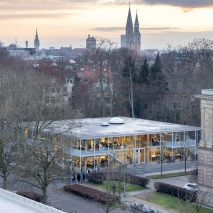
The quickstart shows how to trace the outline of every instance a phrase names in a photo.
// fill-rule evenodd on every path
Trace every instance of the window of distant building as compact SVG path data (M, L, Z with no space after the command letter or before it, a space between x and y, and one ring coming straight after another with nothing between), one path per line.
M51 97L51 103L54 104L55 104L55 97Z
M55 93L55 88L51 88L51 93Z
M61 91L61 90L58 86L56 89L57 93L60 93Z

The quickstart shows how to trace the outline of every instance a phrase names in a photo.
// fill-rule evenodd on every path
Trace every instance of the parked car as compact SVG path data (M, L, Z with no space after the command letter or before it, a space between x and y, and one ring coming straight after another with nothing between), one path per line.
M198 190L198 184L194 183L187 183L186 185L185 183L184 189L188 190L192 192L197 192Z

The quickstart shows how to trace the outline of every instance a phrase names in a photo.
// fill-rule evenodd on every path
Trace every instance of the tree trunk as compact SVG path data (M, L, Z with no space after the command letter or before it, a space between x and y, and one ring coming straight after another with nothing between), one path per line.
M3 189L5 189L6 191L7 187L7 176L5 174L3 177Z
M104 95L103 80L103 66L101 61L100 68L100 80L99 78L100 82L101 96L101 103L102 113L102 117L106 116L105 115L105 111L104 100Z
M44 204L47 204L47 187L44 187L42 191L43 193L43 199L42 199Z
M134 118L135 117L134 112L134 101L133 90L133 86L132 73L131 69L129 66L129 70L130 74L129 76L130 80L129 78L130 82L130 98L131 112L132 118Z

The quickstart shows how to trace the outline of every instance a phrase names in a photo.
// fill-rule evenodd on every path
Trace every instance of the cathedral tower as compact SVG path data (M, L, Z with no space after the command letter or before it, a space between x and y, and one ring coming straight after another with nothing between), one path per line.
M40 43L37 30L36 28L36 33L34 41L34 47L37 51L38 49L39 51Z
M139 24L137 12L136 15L134 26L134 29L133 27L133 23L132 18L130 5L129 8L126 25L126 31L125 35L121 35L121 48L127 48L133 50L137 52L140 52L141 46L141 36L139 28Z
M136 11L136 15L134 27L134 38L133 42L134 46L133 49L137 52L139 52L141 49L141 35L139 29L139 24L137 12Z
M131 49L133 48L133 38L132 40L133 36L133 24L132 19L130 6L129 8L127 20L126 27L126 48Z

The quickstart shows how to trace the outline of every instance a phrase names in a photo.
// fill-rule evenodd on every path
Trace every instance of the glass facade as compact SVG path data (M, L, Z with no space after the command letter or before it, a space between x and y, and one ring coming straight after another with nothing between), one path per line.
M189 160L197 160L198 133L197 129L196 131L186 132L173 132L150 134L142 135L122 136L102 138L88 139L78 139L72 140L71 146L69 150L70 154L75 162L75 166L80 167L80 168L85 167L97 169L97 168L104 167L108 165L108 160L112 159L123 164L131 164L150 163L154 162L159 163L161 160L166 163L181 161L186 159Z

